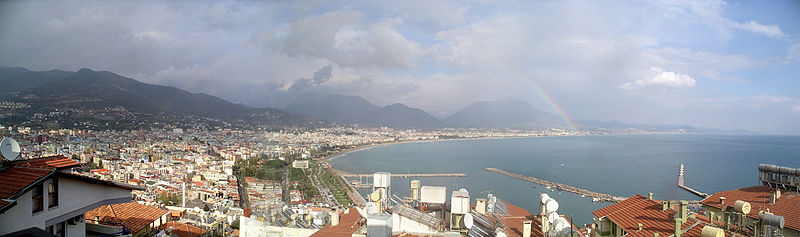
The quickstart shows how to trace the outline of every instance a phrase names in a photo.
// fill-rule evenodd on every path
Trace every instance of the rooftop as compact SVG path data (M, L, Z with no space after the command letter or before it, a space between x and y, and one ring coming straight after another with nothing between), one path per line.
M128 228L134 233L136 233L170 211L163 209L134 202L127 202L129 203L124 203L109 205L105 205L86 212L85 215L87 220L97 220L105 222L118 223L124 224Z
M749 187L718 192L702 200L701 203L704 205L724 210L729 207L732 208L736 200L742 200L750 203L751 207L748 217L757 219L759 211L764 211L768 210L772 213L776 215L784 216L785 222L785 227L791 229L800 231L800 195L792 191L781 190L781 196L776 200L775 204L770 204L770 196L776 189L763 186L754 186ZM719 197L725 197L724 205Z

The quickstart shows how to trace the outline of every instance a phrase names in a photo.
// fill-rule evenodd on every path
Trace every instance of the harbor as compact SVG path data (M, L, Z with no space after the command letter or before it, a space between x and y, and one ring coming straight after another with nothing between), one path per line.
M537 178L514 173L510 172L497 168L487 168L484 170L505 175L511 177L554 188L556 189L573 193L586 197L590 197L594 200L599 201L614 202L618 202L626 199L625 197L617 196L595 192L588 190L568 185L550 181L544 180Z

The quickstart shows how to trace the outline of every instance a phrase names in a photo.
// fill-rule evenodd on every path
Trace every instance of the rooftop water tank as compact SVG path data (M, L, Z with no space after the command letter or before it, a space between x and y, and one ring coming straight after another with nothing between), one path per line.
M391 174L387 172L375 172L373 176L373 187L380 188L386 188L390 186L391 184Z

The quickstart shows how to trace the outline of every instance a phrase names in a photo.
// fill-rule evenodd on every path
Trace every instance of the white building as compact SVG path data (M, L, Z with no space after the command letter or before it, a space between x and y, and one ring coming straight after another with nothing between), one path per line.
M70 173L70 169L80 164L64 156L54 156L48 157L4 162L0 171L0 224L0 235L33 233L46 231L57 236L86 236L86 227L83 214L87 211L103 205L130 202L132 190L144 190L138 187L110 182Z

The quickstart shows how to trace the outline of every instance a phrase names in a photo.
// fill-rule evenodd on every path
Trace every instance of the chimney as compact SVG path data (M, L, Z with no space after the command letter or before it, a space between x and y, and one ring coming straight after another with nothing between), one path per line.
M675 217L674 220L675 225L674 228L674 237L681 237L682 231L682 229L681 228L684 221L684 220L678 217Z
M532 221L530 220L527 220L523 221L523 237L530 237L531 235L531 231Z
M642 223L637 223L638 229L637 231L642 231L643 225Z
M662 202L662 211L666 211L664 210L670 209L671 202L667 200L663 201Z
M680 204L680 217L684 222L687 218L688 214L687 206L688 208L688 201L682 200L681 199L679 206Z
M720 203L720 205L724 205L725 203L725 199L727 198L723 197L719 197Z
M653 194L651 191L649 194L648 192L648 196L649 200L653 200Z
M476 200L476 206L475 208L478 213L485 215L486 213L487 199L479 198L477 199Z

